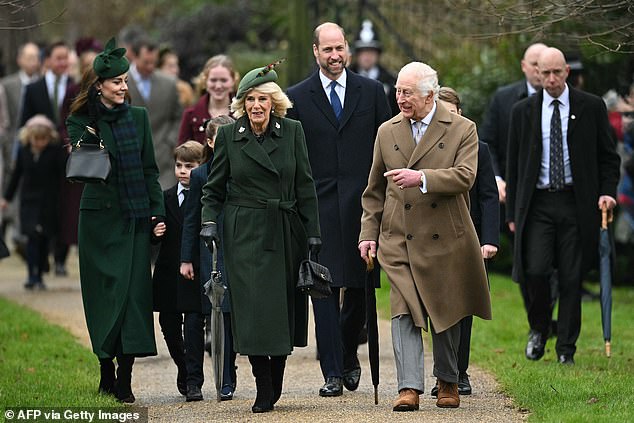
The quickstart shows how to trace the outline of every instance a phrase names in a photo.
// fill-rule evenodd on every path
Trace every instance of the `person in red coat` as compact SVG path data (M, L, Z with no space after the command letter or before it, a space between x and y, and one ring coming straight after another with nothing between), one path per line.
M223 115L231 115L230 106L231 100L240 76L234 68L233 63L227 55L217 55L210 58L206 63L199 77L198 85L199 91L202 95L196 104L184 111L181 121L178 138L178 146L189 140L195 140L203 144L206 140L204 122L211 118Z

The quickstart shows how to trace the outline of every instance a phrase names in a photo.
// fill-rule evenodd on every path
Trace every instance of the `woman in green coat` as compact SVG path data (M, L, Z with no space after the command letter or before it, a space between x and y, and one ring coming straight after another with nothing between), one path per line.
M234 348L237 353L248 355L256 381L257 395L252 411L256 413L270 411L281 395L285 360L295 346L305 346L307 341L307 297L296 290L299 266L309 247L316 253L321 245L316 195L301 123L283 117L291 104L276 82L277 74L269 66L251 71L242 79L231 107L237 122L219 128L215 146L215 155L207 184L203 187L201 237L209 244L211 240L218 240L216 222L224 207L223 242L225 266L231 285L231 313Z
M87 71L82 78L81 90L71 107L71 115L67 121L68 132L73 146L80 139L101 140L108 151L112 169L106 184L87 183L81 197L78 241L81 285L85 314L93 350L99 359L101 368L100 392L115 395L121 402L135 402L131 387L132 366L135 357L156 355L153 325L150 235L153 226L165 213L147 113L143 108L129 106L127 100L127 73L130 63L124 58L125 49L116 47L112 38L104 51L95 58L92 69ZM118 365L115 378L114 356Z

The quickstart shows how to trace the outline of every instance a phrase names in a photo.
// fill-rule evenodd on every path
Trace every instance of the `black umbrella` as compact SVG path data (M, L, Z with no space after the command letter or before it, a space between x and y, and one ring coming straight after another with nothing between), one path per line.
M3 239L0 238L0 259L8 257L10 254L10 253Z
M222 311L222 304L227 287L222 280L222 275L217 266L217 248L216 243L212 241L212 267L211 278L204 284L205 294L208 296L212 306L211 317L211 355L217 395L217 401L220 401L220 394L223 382L224 346L224 319Z
M368 256L369 260L367 265L366 286L366 316L368 339L369 358L372 381L374 388L374 404L378 404L379 365L379 344L375 288L373 275L374 267L374 262L368 251Z
M613 255L612 240L608 228L608 224L613 220L612 211L604 207L602 209L602 222L600 232L599 248L600 266L600 289L601 311L603 334L605 342L605 352L607 357L611 357L611 322L612 300Z

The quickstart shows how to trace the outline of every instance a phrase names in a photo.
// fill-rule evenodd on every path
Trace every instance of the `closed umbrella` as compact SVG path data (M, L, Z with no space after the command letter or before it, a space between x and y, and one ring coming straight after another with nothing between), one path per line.
M216 243L212 240L212 270L210 279L204 285L205 293L208 297L212 305L211 318L211 356L217 396L217 401L221 401L220 395L223 382L224 344L224 319L222 311L222 304L227 287L222 280L222 275L217 266L217 261L218 255Z
M375 290L373 274L374 268L373 258L368 253L369 260L367 265L366 286L366 317L368 337L368 341L369 359L372 381L374 388L374 404L378 404L379 365L379 347L378 328L376 302Z
M612 300L613 252L612 240L607 225L613 221L612 211L603 206L602 211L602 222L600 232L599 248L600 264L600 290L601 312L603 335L605 342L605 352L607 357L611 357L611 322Z

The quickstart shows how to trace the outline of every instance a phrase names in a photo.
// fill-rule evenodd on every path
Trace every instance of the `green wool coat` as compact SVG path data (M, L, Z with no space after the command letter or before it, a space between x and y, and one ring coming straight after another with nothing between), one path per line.
M316 192L312 178L303 129L298 121L272 116L269 123L270 131L260 145L251 131L246 115L234 123L219 128L215 146L215 156L207 184L203 187L202 210L202 222L216 221L224 206L223 237L225 268L230 282L232 326L235 352L249 355L289 355L294 346L307 346L308 298L296 290L299 265L307 252L307 237L320 237Z
M112 357L120 353L138 356L156 355L152 302L150 232L135 232L134 223L130 224L124 219L119 203L117 157L117 148L109 123L100 118L98 125L100 135L109 152L112 168L107 184L86 184L81 197L78 240L81 287L86 320L94 353L100 358ZM155 160L151 132L146 109L137 107L129 107L135 123L152 216L165 216L162 192L158 180L158 170ZM68 118L67 125L71 142L75 143L82 135L88 120L87 116L75 115Z

